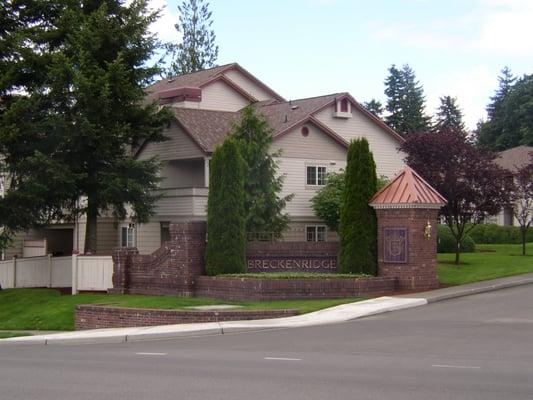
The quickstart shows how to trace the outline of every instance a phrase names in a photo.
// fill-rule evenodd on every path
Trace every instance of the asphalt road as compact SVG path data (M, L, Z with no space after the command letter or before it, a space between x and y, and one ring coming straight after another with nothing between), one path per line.
M529 285L432 304L426 306L329 326L136 343L66 346L18 346L0 347L0 399L46 400L69 399L83 400L110 399L244 399L249 400L272 399L424 399L499 399L533 399L533 286Z

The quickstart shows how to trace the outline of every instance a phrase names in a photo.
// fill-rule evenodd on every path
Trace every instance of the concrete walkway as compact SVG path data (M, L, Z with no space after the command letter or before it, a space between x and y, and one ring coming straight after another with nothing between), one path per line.
M452 287L425 292L393 297L382 297L354 303L345 304L297 316L273 319L246 321L233 321L214 323L185 324L130 328L116 328L69 332L12 338L0 340L0 345L39 344L43 345L64 344L99 343L112 343L200 336L249 331L300 327L338 323L372 315L420 306L430 303L484 292L522 285L533 284L533 273Z

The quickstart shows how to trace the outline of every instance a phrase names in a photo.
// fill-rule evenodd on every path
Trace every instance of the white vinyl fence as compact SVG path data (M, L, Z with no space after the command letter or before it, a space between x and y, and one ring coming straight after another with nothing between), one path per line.
M112 281L113 265L112 256L72 256L72 294L75 294L79 291L105 291L108 289L113 287Z
M13 259L0 262L0 284L2 288L17 288L48 287L52 288L65 287L72 287L72 293L77 294L79 290L102 291L107 291L112 285L113 262L111 256L78 256L54 257L48 256Z

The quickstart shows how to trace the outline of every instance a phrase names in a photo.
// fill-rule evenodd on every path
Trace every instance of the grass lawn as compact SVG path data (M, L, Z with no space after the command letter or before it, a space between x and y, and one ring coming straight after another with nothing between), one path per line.
M185 298L169 296L116 295L96 294L81 294L74 296L61 296L58 290L51 289L8 289L0 291L0 330L74 330L74 309L77 304L105 304L126 307L131 307L165 309L181 309L185 307L202 305L229 304L243 305L243 309L278 309L291 308L298 309L303 313L309 312L341 304L362 300L361 298L352 298L329 300L303 300L259 302L232 302L203 298Z
M7 331L1 332L0 330L0 339L10 338L15 337L27 336L31 336L30 334L22 332L13 332Z
M456 285L532 272L533 272L533 243L526 244L526 256L521 256L521 245L509 244L494 244L476 245L476 253L462 253L460 257L461 264L458 266L454 265L455 254L448 253L438 254L438 271L439 281L444 284Z

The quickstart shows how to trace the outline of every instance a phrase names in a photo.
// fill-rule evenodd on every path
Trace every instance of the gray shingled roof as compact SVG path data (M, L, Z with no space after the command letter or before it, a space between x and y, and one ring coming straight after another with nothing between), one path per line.
M518 146L498 153L499 157L496 158L495 162L500 166L510 171L514 171L519 168L531 161L531 154L533 154L533 146L522 146Z
M177 120L185 129L195 142L206 152L213 152L216 146L222 143L224 139L230 132L234 123L240 118L240 112L231 112L182 108L172 108ZM264 115L270 125L274 130L274 134L278 133L306 118L314 111L326 105L342 94L331 94L331 95L295 100L288 102L278 103L269 105L264 102L256 103L255 106L260 114Z

